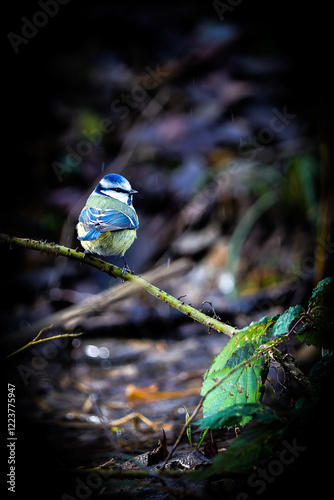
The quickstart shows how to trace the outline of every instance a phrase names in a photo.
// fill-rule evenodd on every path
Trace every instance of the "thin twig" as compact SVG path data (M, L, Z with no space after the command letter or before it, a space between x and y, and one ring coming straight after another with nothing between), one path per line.
M77 333L69 333L56 335L41 339L39 338L46 330L50 329L54 326L50 324L50 326L43 328L32 341L23 346L11 353L6 356L1 360L3 360L7 359L32 346L44 342L57 339L71 337L75 337L79 336L83 334L83 332Z
M272 352L275 360L282 366L283 370L287 372L303 387L305 394L312 398L314 397L314 392L311 384L309 380L303 373L296 365L293 359L288 355L283 355L277 348L273 348Z

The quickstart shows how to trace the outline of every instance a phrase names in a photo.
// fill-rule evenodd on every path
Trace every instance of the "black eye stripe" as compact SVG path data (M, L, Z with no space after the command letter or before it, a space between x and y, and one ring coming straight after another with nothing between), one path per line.
M108 192L110 193L109 196L110 196L111 192L123 193L128 195L132 193L129 192L129 190L121 188L122 187L114 187L106 185L100 182L97 187L95 191L96 193L106 195L107 191Z

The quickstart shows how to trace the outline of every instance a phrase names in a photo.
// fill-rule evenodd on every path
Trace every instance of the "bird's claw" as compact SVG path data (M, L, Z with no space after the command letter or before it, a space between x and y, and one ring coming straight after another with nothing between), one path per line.
M133 274L129 267L128 266L124 266L122 269L121 273L122 277L125 272L130 272L128 273Z
M123 278L123 273L125 272L129 272L130 274L134 274L134 273L129 267L124 257L123 255L123 257L124 265L122 269L121 275Z

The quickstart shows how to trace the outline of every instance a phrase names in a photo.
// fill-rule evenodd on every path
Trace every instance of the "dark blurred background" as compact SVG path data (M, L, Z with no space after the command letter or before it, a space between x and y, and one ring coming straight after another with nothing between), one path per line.
M279 284L286 279L313 282L332 273L332 246L328 239L333 222L330 191L333 180L330 106L332 89L329 80L327 13L325 8L307 8L300 1L290 4L255 2L127 2L120 4L102 1L91 3L71 1L60 5L30 2L10 7L6 17L7 41L5 48L6 69L4 100L8 113L4 115L5 150L2 232L78 246L74 231L77 218L86 198L103 174L116 171L128 177L139 193L134 202L142 222L137 241L128 253L129 264L138 273L181 256L190 256L195 262L215 266L216 258L220 276L209 287L212 295L260 290L265 285ZM52 287L73 286L80 292L95 292L109 284L92 271L81 269L73 284L62 267L49 258L20 250L5 251L5 258L13 262L4 268L3 294L5 307Z
M75 234L77 217L91 191L102 176L113 171L126 176L139 192L134 201L140 220L138 238L126 256L131 268L139 275L155 267L171 265L182 257L188 259L187 271L168 283L167 290L198 308L204 300L210 301L221 318L241 328L261 315L281 312L291 304L305 303L316 281L333 274L333 146L330 23L331 13L327 6L302 2L198 1L167 2L49 1L6 4L4 39L3 105L2 124L3 144L1 232L79 247ZM1 332L9 352L17 334L21 345L32 339L21 333L38 321L109 288L111 281L88 267L19 248L1 246ZM181 339L203 334L203 327L191 325L157 301L142 297L120 306L118 320L106 316L81 318L77 326L96 344L96 336ZM40 380L30 384L28 393L34 395ZM118 258L109 260L121 266ZM43 395L51 388L45 384Z

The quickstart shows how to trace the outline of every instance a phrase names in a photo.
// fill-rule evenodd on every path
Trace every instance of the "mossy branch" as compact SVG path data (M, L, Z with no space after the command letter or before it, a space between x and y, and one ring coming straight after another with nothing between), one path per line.
M113 277L122 279L130 282L143 289L148 293L196 321L216 331L227 335L231 337L237 332L236 328L221 322L203 313L162 290L138 276L130 273L91 255L84 254L84 253L64 246L26 238L12 237L5 234L0 234L0 240L11 245L15 245L51 254L57 256L62 256L85 263Z

